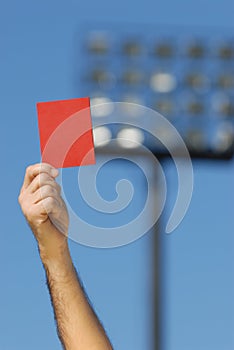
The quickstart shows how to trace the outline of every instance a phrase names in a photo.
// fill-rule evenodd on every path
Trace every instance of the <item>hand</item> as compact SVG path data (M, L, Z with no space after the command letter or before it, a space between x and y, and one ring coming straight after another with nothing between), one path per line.
M31 165L27 168L22 188L19 197L19 202L22 210L31 228L38 243L40 253L45 254L49 257L54 256L67 242L69 220L66 206L60 194L61 190L55 179L58 175L58 170L46 163Z

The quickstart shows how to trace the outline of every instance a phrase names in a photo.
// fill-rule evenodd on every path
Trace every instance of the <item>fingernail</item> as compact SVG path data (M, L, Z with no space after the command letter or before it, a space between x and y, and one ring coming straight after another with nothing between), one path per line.
M58 169L52 168L51 171L51 175L54 177L58 176L59 172Z

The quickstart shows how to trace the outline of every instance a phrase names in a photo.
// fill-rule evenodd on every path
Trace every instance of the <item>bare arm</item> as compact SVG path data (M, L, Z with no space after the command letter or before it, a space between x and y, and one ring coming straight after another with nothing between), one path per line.
M91 307L86 297L72 262L68 246L67 238L69 221L65 204L60 195L60 189L54 178L58 175L58 171L48 164L36 164L28 168L26 172L24 182L19 197L19 202L23 212L32 230L37 241L41 259L46 272L48 286L50 294L58 329L58 335L65 350L111 350L112 348L103 328Z

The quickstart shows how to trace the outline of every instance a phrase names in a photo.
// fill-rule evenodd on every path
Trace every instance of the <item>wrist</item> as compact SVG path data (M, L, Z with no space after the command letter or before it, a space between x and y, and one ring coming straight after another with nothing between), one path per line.
M48 221L44 224L43 224L36 228L31 228L37 241L39 251L41 259L43 263L47 261L54 260L61 258L64 254L69 253L68 242L68 236L58 231L58 229L52 225L50 221Z
M58 242L54 242L52 241L48 243L48 242L45 244L39 241L38 244L39 253L43 264L45 265L55 263L53 262L61 263L71 257L70 256L70 255L68 243L66 236L63 239Z
M67 241L65 245L59 249L58 249L52 253L44 250L39 248L40 255L47 277L48 278L58 282L65 283L69 282L72 278L74 270L74 269L68 245Z

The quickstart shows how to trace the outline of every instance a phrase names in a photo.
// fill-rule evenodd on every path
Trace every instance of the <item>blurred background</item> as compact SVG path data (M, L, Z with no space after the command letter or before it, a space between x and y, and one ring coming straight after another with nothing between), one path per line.
M231 158L233 150L234 38L233 14L234 6L230 0L218 1L148 1L111 3L104 0L98 2L54 1L35 3L24 0L20 2L10 1L2 5L0 26L1 48L0 62L1 78L1 149L2 169L1 234L0 349L59 349L44 273L40 263L35 242L18 206L17 199L26 166L40 160L35 102L90 96L92 104L110 101L123 101L139 103L158 110L176 126L187 144L193 157L194 173L194 192L189 210L181 224L171 235L165 235L165 227L175 201L178 184L176 170L170 157L161 159L168 187L166 205L158 225L140 239L126 246L110 249L95 249L70 242L73 259L91 300L109 335L115 349L206 350L228 350L234 348L234 335L233 222L233 176L234 164ZM101 194L108 201L116 197L115 184L119 179L126 178L131 181L135 190L133 202L120 217L96 214L92 219L96 225L114 226L117 222L126 223L142 208L146 195L146 180L139 168L131 162L118 160L108 163L96 183ZM74 190L77 169L67 169L65 173L68 197L76 206L80 216L89 220L92 213ZM155 183L155 203L157 203L157 176L146 161L147 179ZM111 133L106 130L96 133L96 137L118 137L119 130L111 128ZM156 155L167 155L158 145L151 142L148 146ZM129 151L122 147L122 155Z

